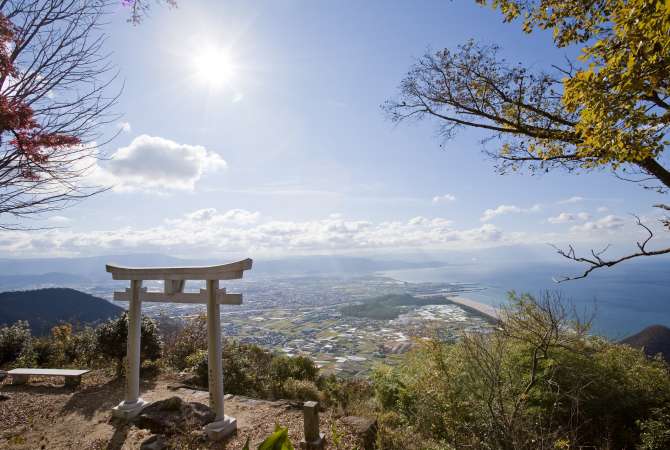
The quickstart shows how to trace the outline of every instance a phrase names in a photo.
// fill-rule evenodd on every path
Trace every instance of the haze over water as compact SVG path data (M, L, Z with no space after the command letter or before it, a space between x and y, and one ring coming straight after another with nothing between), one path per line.
M512 269L495 269L478 264L458 265L430 268L384 271L384 275L407 282L456 282L475 283L485 289L468 293L464 297L496 306L506 302L508 290L537 294L547 290L556 290L561 292L564 298L570 300L578 312L587 316L594 311L593 332L614 339L623 338L653 324L670 325L670 263L666 260L634 262L625 266L606 269L592 274L587 278L557 284L551 280L555 276L580 273L577 266L541 263L516 266Z

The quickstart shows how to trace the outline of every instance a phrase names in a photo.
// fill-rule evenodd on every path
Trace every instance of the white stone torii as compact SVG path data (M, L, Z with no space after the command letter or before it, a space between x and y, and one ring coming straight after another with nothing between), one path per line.
M131 286L123 292L114 292L114 301L129 301L128 316L127 365L125 399L113 409L113 416L129 419L139 414L147 404L140 396L139 384L141 337L141 302L165 302L207 304L209 389L209 398L210 406L216 415L215 421L205 426L205 431L210 439L219 440L234 432L237 427L236 419L225 415L222 366L220 313L220 304L242 304L242 294L228 294L225 289L219 289L219 280L241 279L244 271L252 268L252 259L245 260L223 265L199 267L135 268L106 265L106 271L112 274L113 280L130 280ZM183 293L186 280L206 280L206 288L197 293ZM143 280L164 280L164 292L150 292L141 286Z

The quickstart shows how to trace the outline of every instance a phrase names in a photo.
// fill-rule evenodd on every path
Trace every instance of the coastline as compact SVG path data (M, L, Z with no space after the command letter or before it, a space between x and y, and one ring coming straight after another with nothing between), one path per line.
M499 322L499 312L497 308L468 298L457 295L445 297L450 301L467 310L474 313L485 317L494 323Z

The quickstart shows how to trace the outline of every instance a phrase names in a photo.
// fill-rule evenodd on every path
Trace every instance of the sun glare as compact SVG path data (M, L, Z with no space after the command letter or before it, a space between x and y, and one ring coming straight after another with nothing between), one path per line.
M195 71L195 75L198 80L212 88L220 88L230 83L235 73L235 66L230 54L227 50L213 46L204 46L195 53L193 63Z

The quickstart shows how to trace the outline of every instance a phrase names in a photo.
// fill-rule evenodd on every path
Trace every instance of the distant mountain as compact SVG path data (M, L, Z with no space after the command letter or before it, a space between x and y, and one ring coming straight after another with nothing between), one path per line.
M109 263L132 266L144 266L197 265L197 261L190 261L158 254L130 254L126 255L114 255L87 257L59 258L38 258L18 259L10 258L0 259L0 272L2 276L25 275L39 275L51 273L69 274L92 279L111 279L110 275L105 272L105 265Z
M31 275L0 275L0 292L4 291L34 289L50 287L73 286L79 286L90 282L89 278L82 276L73 274L54 272Z
M624 339L620 342L636 348L642 348L648 356L653 356L659 353L663 355L664 359L670 363L670 328L662 325L653 325L644 329L640 332Z
M426 268L444 266L444 262L430 260L418 262L403 261L394 259L384 259L327 255L313 255L315 256L292 257L270 260L262 260L254 261L253 273L260 275L338 275L367 275L378 271L408 269Z
M223 257L219 259L182 259L159 254L129 254L90 257L56 258L0 259L0 290L4 284L24 289L28 286L35 286L46 279L54 282L50 285L80 285L84 283L95 283L111 281L111 276L104 271L107 263L131 266L185 266L219 264L233 261L240 258ZM248 275L270 276L283 275L366 275L377 271L434 267L442 266L446 263L432 260L413 262L384 258L370 258L329 255L314 255L316 256L291 257L269 260L255 259L253 270Z
M59 288L48 288L35 290L6 292L0 293L0 324L12 324L19 320L26 320L30 324L33 334L38 335L48 334L53 326L64 321L75 324L96 324L117 316L122 313L123 309L105 300L73 289Z

